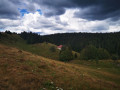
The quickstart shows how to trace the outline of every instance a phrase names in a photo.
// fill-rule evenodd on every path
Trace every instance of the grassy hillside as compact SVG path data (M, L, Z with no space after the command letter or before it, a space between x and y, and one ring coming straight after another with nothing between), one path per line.
M0 42L1 44L5 44L11 46L15 46L19 45L19 46L23 44L27 44L26 43L19 35L15 34L11 34L1 33L0 36Z
M51 59L53 59L58 60L59 58L59 51L56 46L57 45L55 45L48 43L44 42L46 43L41 43L33 45L33 46L35 50L33 51L39 53L37 54ZM55 47L55 52L53 52L49 49L53 46Z
M46 43L32 44L34 45L30 44L27 44L25 40L22 39L19 35L13 34L9 34L3 33L0 37L0 43L6 45L13 47L17 47L16 48L31 52L31 53L46 57L52 59L58 60L59 56L59 51L55 45L48 43L44 42ZM56 52L53 52L49 49L53 46L54 46L56 50L54 51Z
M40 56L34 55L31 53L24 51L18 50L20 49L10 47L3 45L0 44L0 89L4 90L8 89L9 90L45 90L43 89L50 90L94 90L119 90L120 88L120 75L119 73L115 74L106 71L101 69L101 70L93 68L90 68L83 64L83 65L70 64L52 60Z
M19 35L15 34L10 34L2 33L2 35L0 37L0 43L6 45L13 47L15 47L19 49L21 49L25 51L31 52L31 53L46 57L51 59L58 60L59 58L59 50L58 50L56 45L52 44L46 42L37 44L27 44L25 40L22 39ZM55 51L54 52L50 50L51 47L55 47ZM76 53L79 58L79 53L78 53L74 51L73 52L74 55Z
M90 61L89 59L89 61L81 60L74 60L69 63L74 64L78 66L82 66L93 70L97 70L95 71L97 72L89 71L93 73L90 74L94 74L97 78L98 77L102 79L104 79L115 82L116 83L120 84L120 79L116 78L116 76L120 75L120 60L119 60L115 62L112 60L99 60L99 62L94 61ZM109 74L110 77L108 77Z

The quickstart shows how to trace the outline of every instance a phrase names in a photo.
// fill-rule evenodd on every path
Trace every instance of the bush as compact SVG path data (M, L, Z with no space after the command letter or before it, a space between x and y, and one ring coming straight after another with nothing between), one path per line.
M11 32L6 30L5 33L8 34L13 34Z
M112 61L113 60L118 60L119 56L114 54L111 56Z
M98 51L98 59L103 60L110 59L110 55L108 51L102 48L99 48Z
M77 58L78 56L76 52L74 55L74 58Z
M80 54L80 59L85 60L103 60L111 58L110 57L109 52L106 50L102 48L97 49L97 48L91 45L89 45L89 46L83 49Z
M93 59L94 60L98 59L97 54L98 56L97 52L98 54L97 49L97 48L91 45L89 45L89 46L83 49L80 54L80 59L84 60L88 60Z
M59 56L59 60L64 61L69 61L73 59L72 49L71 51L69 48L65 48L61 50Z

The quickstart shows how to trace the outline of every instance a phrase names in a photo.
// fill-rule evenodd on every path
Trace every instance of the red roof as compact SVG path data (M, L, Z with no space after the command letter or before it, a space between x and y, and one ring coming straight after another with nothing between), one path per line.
M64 47L62 46L64 45L60 45L56 47L61 48Z

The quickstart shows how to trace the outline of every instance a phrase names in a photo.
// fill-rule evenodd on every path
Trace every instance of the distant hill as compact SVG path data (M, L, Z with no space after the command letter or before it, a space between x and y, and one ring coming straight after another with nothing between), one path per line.
M27 43L27 41L23 39L18 35L16 34L12 34L2 33L0 37L0 43L6 45L13 47L17 47L16 48L24 50L32 53L38 55L46 57L51 59L58 60L59 58L59 54L60 50L58 50L56 45L49 43L45 42L41 43L31 44ZM51 48L54 47L55 49L55 51L52 51ZM74 51L73 50L73 54L77 53L79 56L79 53L78 53Z
M19 35L15 34L10 34L2 33L2 35L0 37L0 43L6 45L13 47L17 47L16 48L31 52L31 53L35 54L49 58L58 60L59 55L59 51L56 46L57 45L55 45L48 43L44 42L46 43L32 44L27 44L25 40L22 39ZM49 49L53 46L55 47L55 52L53 52Z
M67 45L71 46L71 47L74 51L81 52L81 50L88 46L88 45L92 45L96 47L97 48L103 48L107 50L111 55L114 54L119 55L120 58L120 32L116 32L114 33L68 33L58 34L46 35L41 37L43 41L44 41L58 45L60 44Z
M1 33L0 36L0 43L12 46L16 45L15 46L22 44L26 44L26 41L19 36L20 35L14 34Z
M23 33L19 34L23 39L27 41L27 43L32 44L46 42L51 43L57 45L65 45L71 47L71 49L77 52L80 52L85 48L90 45L91 45L97 48L102 48L108 51L110 54L111 55L119 56L120 59L120 32L106 33L67 33L57 34L47 35L41 36L35 33L31 32L21 32Z

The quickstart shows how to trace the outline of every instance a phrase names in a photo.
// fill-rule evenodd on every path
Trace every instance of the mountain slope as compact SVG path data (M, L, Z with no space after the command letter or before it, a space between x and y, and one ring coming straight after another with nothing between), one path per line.
M22 39L19 35L15 34L10 34L2 33L0 37L0 43L6 45L13 47L17 47L16 48L24 50L32 53L38 55L48 58L56 60L59 60L59 54L60 50L58 50L56 45L49 43L45 42L43 43L31 44L27 44L25 40ZM79 58L79 53L78 53L74 51L73 52L74 55L76 53L78 56ZM54 47L55 51L52 51L51 48Z
M113 77L119 80L120 80L120 76L118 75L110 74L107 72L99 72L95 69L91 69L86 67L74 65L75 64L70 64L52 60L40 56L34 55L31 53L14 48L3 45L0 44L0 84L0 88L4 90L8 89L9 90L16 90L14 89L21 90L25 89L28 90L41 90L45 89L50 90L57 90L55 89L59 88L59 90L82 90L80 89L89 90L102 90L100 89L106 90L110 90L108 89L115 90L119 90L120 86L119 83L112 81L104 79L102 79L99 77L95 77L94 73L98 73L99 74L104 75L110 78Z
M59 51L56 46L56 45L48 43L44 42L46 43L32 44L27 44L25 40L22 39L19 35L15 34L10 34L2 33L2 35L0 37L0 43L6 45L13 47L17 47L16 48L24 50L32 53L35 54L49 58L57 60L59 59ZM52 47L55 47L55 52L53 52L49 49Z

